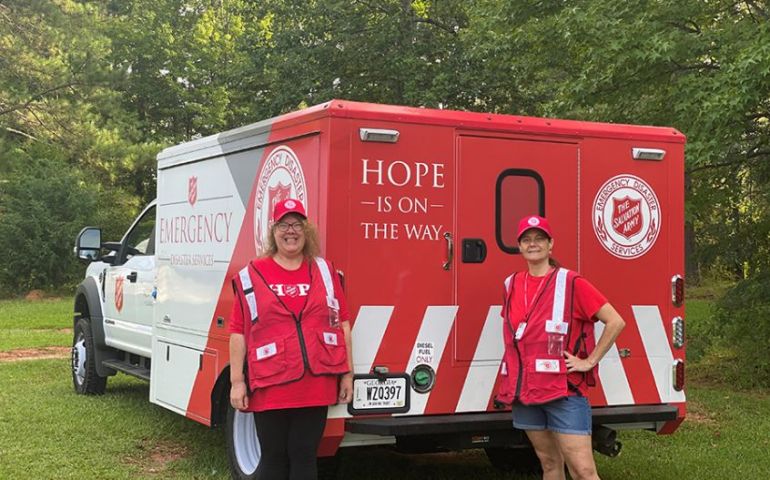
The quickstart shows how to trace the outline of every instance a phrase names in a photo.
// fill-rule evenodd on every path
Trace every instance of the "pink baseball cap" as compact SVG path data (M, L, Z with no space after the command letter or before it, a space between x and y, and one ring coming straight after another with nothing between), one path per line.
M530 229L538 229L545 233L549 238L553 238L550 225L547 219L543 217L535 215L523 217L519 222L518 227L517 242L525 232Z
M303 204L299 200L293 199L286 199L276 204L273 213L273 221L276 222L280 221L285 215L292 213L298 214L304 218L308 218L307 217Z

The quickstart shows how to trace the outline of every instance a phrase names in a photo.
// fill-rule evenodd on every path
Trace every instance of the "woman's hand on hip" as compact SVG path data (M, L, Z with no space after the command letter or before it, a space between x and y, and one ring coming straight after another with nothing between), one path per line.
M595 366L590 360L586 359L582 359L576 356L571 354L567 351L564 351L565 364L567 368L567 373L578 372L586 372L591 370Z

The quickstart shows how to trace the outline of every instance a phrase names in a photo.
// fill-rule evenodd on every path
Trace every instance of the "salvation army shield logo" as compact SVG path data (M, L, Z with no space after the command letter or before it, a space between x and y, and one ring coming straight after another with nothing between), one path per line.
M188 201L192 207L196 203L198 194L197 189L197 177L193 176L188 179Z
M597 239L608 252L621 259L631 259L640 257L649 251L654 244L660 232L661 206L654 191L642 178L629 174L622 174L609 179L600 187L594 200L592 210L593 226Z
M114 299L116 308L119 313L122 309L123 305L123 298L124 300L123 291L124 279L125 278L121 277L116 278Z
M613 230L627 239L629 239L638 234L642 227L641 204L641 199L636 200L632 199L628 196L619 199L612 198L613 205L612 224Z
M258 254L262 253L264 248L267 244L267 236L269 232L273 209L276 204L288 198L295 198L304 204L306 211L310 211L307 202L307 186L301 164L295 152L289 146L282 145L275 148L267 157L258 176L254 207L255 246Z
M268 188L269 208L270 212L272 212L276 204L277 204L287 199L291 198L291 184L284 184L279 182L276 186ZM293 208L293 206L287 205L288 208Z

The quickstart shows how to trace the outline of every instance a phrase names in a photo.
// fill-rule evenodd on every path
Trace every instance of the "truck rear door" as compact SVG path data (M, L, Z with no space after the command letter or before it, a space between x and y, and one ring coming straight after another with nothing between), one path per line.
M501 310L504 279L513 272L525 269L525 263L518 252L516 234L517 221L527 214L541 214L549 219L554 231L554 256L564 267L578 269L578 144L574 141L552 141L540 139L462 134L456 137L458 157L457 167L455 232L456 250L454 284L458 313L452 334L454 374L451 381L438 382L429 410L482 411L487 409L491 400L503 352Z

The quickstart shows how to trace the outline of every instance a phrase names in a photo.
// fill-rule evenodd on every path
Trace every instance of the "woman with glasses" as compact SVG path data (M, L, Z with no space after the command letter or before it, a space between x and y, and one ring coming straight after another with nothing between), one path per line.
M527 269L506 278L503 309L505 353L498 401L512 405L514 427L525 431L541 463L544 480L565 480L565 462L573 480L598 479L591 443L591 409L586 397L588 387L595 383L594 370L626 324L603 295L586 280L574 272L557 267L551 256L554 243L551 228L546 218L528 215L519 222L517 239L520 252L527 263ZM598 342L594 339L594 323L598 320L605 324Z
M235 297L229 326L230 334L231 385L230 402L234 409L253 412L262 455L254 477L262 480L283 479L317 479L316 454L326 421L328 406L338 402L347 403L352 399L352 363L349 315L340 282L330 263L318 256L318 242L314 226L309 222L303 204L292 198L275 204L265 255L248 263L233 279Z

